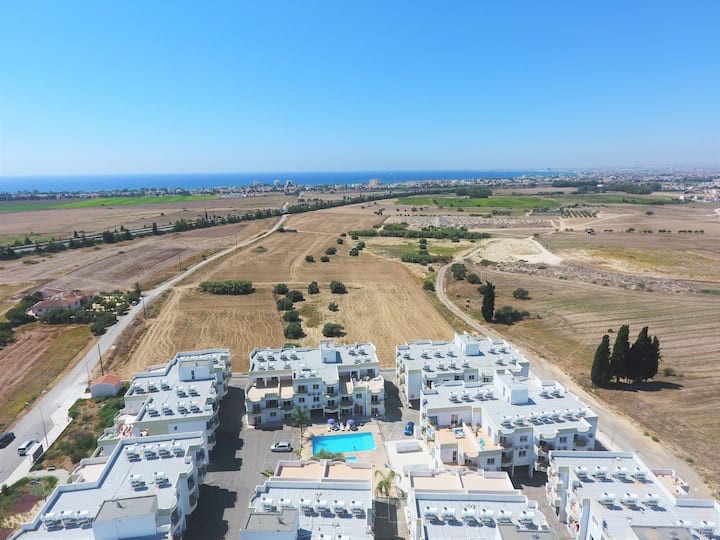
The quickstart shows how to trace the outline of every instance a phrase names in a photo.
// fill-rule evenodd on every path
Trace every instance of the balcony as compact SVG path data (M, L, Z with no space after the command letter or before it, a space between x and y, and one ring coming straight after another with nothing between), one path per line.
M508 454L504 453L503 452L501 462L503 466L511 465L513 461L513 455L512 453Z

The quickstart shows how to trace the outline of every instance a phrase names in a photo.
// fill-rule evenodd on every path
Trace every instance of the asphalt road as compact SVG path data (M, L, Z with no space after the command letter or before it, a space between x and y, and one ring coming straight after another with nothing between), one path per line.
M29 458L18 456L17 451L18 446L27 439L34 438L41 442L46 449L57 438L68 423L67 411L75 401L83 396L88 384L89 375L99 361L99 352L104 355L113 347L116 341L135 318L143 313L143 302L135 306L113 326L98 340L96 347L92 348L68 373L51 388L43 392L28 411L9 430L15 432L16 438L6 449L0 450L0 484L13 483L27 474L31 465ZM259 236L243 241L204 260L199 262L178 275L144 294L146 306L177 283L186 278L205 265L238 249L258 241L270 235L283 225L288 216L283 214L273 228Z
M649 437L643 435L643 429L627 417L623 417L613 410L604 402L589 394L570 377L547 359L526 351L515 345L527 358L531 359L531 372L542 379L556 380L589 405L598 416L598 441L608 449L636 452L650 468L672 468L689 483L691 498L711 498L712 494L696 471L692 467L661 444L653 442ZM491 328L482 325L456 305L448 297L445 290L445 277L451 263L441 267L438 271L435 284L437 297L450 311L482 335L498 339L504 339L500 334Z

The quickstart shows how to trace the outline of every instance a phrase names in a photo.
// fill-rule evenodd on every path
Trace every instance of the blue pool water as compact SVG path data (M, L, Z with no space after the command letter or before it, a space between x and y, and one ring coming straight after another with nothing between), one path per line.
M355 462L359 461L358 460L356 456L347 456L345 459L345 461L349 463Z
M342 453L375 450L376 446L372 434L368 432L356 433L338 435L313 437L313 455L322 450L330 452Z

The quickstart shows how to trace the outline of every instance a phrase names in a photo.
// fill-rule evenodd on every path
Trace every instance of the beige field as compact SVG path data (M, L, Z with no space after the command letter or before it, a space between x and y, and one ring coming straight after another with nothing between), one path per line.
M720 484L720 472L714 459L714 449L720 438L720 397L717 392L720 382L716 359L720 336L720 296L714 288L720 279L720 267L705 261L720 260L720 222L708 215L708 208L674 207L653 208L653 216L646 215L647 208L625 207L606 211L613 233L556 232L540 236L540 242L565 260L558 266L505 263L490 268L474 264L469 268L497 285L496 307L508 305L529 310L531 318L512 326L492 325L510 340L554 362L579 381L588 384L590 367L595 350L603 334L629 323L632 340L644 325L661 341L663 361L654 385L636 391L598 390L600 396L637 421L681 456L689 456L716 487ZM468 311L478 314L481 300L475 285L451 280L448 295ZM530 290L531 300L523 301L512 298L512 291L519 287ZM655 234L618 233L620 226L623 230L629 227L653 229ZM675 232L680 228L690 228L706 231L688 238ZM658 236L657 228L670 228L673 234ZM664 376L664 368L672 368L678 375Z
M406 340L424 338L450 338L453 330L437 311L421 286L420 278L404 265L363 251L359 257L350 257L347 253L354 242L346 237L343 246L336 243L339 233L349 229L369 227L380 219L373 213L374 209L354 206L292 216L285 227L299 231L275 234L194 275L191 281L179 287L143 338L125 369L130 372L167 359L178 350L208 346L229 347L233 353L234 370L246 370L248 354L253 347L280 346L285 343L281 313L276 310L272 287L281 281L304 292L306 300L296 304L303 317L303 327L307 335L300 344L317 346L324 322L336 322L344 325L347 335L339 341L373 340L381 361L386 367L394 364L394 346ZM199 293L196 286L200 280L247 279L252 280L257 292L247 296L234 297L212 296ZM331 280L343 280L349 292L344 295L331 295L327 287ZM328 246L338 247L338 254L328 263L318 262ZM314 280L320 284L321 294L314 296L307 295L307 284ZM338 302L340 311L333 314L326 308L330 301ZM317 262L308 264L304 259L307 254L313 254Z

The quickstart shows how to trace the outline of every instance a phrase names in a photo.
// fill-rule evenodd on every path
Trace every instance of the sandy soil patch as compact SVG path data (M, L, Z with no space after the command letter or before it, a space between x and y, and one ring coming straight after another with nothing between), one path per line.
M559 265L564 260L560 256L553 254L538 242L531 238L520 239L512 238L504 238L500 239L480 240L478 249L472 258L477 261L484 259L497 262L525 262L531 264Z

